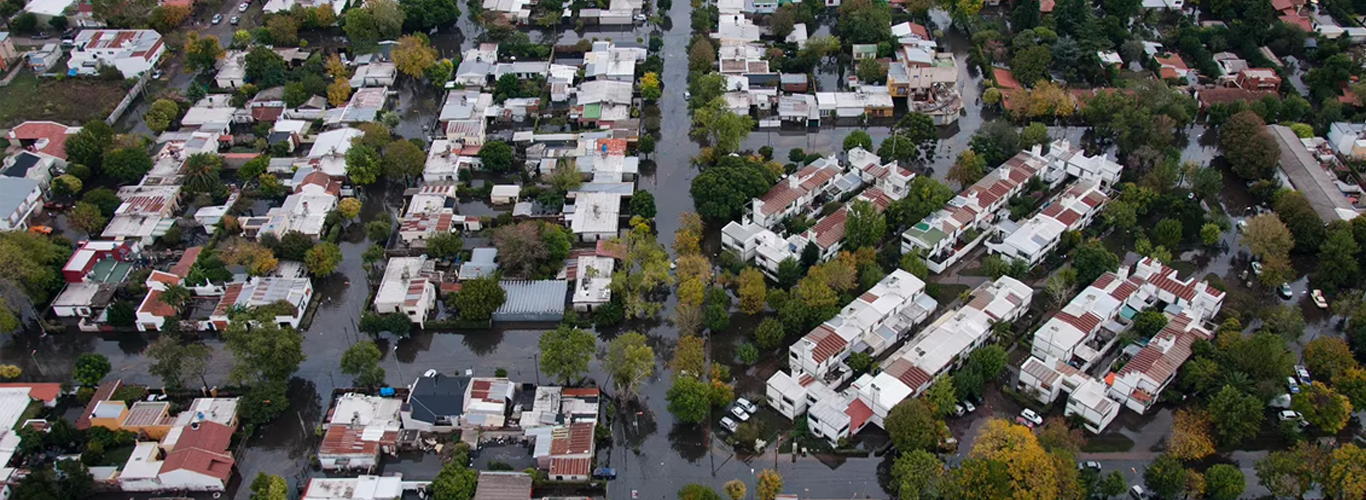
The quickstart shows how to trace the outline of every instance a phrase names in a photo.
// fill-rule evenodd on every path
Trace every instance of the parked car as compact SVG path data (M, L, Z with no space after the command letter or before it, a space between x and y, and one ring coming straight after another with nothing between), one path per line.
M965 410L969 413L975 412L976 408L971 401L965 399L962 403L961 403Z
M1320 289L1315 289L1311 291L1311 296L1315 305L1321 309L1328 309L1328 303L1323 293Z
M738 428L738 424L734 421L727 417L722 417L720 421L720 425L726 430L730 432L734 432Z
M1149 498L1147 493L1143 486L1135 485L1130 488L1129 492L1129 496L1134 500L1146 500Z
M1017 424L1025 426L1030 429L1034 428L1036 424L1032 421L1028 420L1021 416L1017 416L1015 420Z
M1308 427L1309 423L1304 419L1300 413L1292 410L1281 410L1278 415L1280 421L1285 422L1290 421L1297 422L1300 427Z
M240 16L232 16L229 20L230 24L235 26L239 24L240 20Z
M66 209L67 205L63 203L57 202L46 202L44 205L44 209L50 211L61 211Z
M52 227L46 226L33 226L29 228L29 232L36 234L50 235L53 231Z
M1296 381L1294 377L1287 377L1287 385L1288 389L1291 394L1298 394L1301 390L1299 385Z
M250 4L245 2L241 4L240 4L238 9L239 13L244 13L249 9L250 5Z
M1031 409L1025 409L1021 412L1020 416L1031 422L1035 425L1042 425L1043 421L1042 417L1035 412Z
M739 419L739 421L743 422L748 420L751 416L741 407L737 405L731 408L730 414L734 416Z
M215 25L219 24L222 22L223 18L222 14L216 14L211 18L211 23Z
M740 398L736 400L736 405L744 409L748 413L752 415L757 413L759 409L757 405L750 401L744 398Z
M1310 375L1306 368L1302 365L1296 365L1294 368L1299 381L1303 385L1308 385L1312 384L1312 380Z
M1251 267L1253 271L1256 276L1260 276L1263 271L1263 265L1259 262L1252 262Z
M960 417L962 416L967 412L962 404L955 404L954 406L953 415L956 417Z
M611 468L599 468L594 470L592 477L593 479L602 480L611 480L616 479L617 475L616 471Z
M1078 470L1085 470L1089 469L1097 471L1100 471L1102 467L1100 463L1096 461L1087 461L1083 462L1078 462Z
M1278 289L1278 295L1282 298L1288 300L1293 298L1293 291L1288 283L1283 283Z
M160 69L155 69L151 75L151 78L155 80L160 80L164 74L162 70Z
M30 35L30 39L35 40L45 40L50 38L50 35L44 32L34 34Z

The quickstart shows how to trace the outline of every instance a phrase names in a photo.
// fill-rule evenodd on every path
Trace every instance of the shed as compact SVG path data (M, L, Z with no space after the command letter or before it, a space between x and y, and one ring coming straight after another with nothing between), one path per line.
M557 322L562 320L568 291L568 282L564 280L510 280L500 282L500 286L506 291L506 301L493 315L493 320L498 321L548 322Z
M520 186L516 185L494 185L491 191L491 200L493 204L512 204L520 201Z

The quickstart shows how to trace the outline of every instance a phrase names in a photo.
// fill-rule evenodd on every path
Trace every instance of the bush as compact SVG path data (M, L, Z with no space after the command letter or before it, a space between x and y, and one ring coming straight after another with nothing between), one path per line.
M736 353L742 363L747 365L751 365L758 361L759 355L758 349L752 344L747 342L739 345L736 349Z

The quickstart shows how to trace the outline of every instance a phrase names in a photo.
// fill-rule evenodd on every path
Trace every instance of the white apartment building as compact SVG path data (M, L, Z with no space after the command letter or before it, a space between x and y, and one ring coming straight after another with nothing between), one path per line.
M575 285L572 300L574 309L581 312L590 312L596 308L609 303L611 299L611 291L610 286L615 266L615 260L609 257L585 255L577 258L574 277Z
M786 218L798 215L806 215L811 212L815 201L832 187L836 178L842 171L837 159L832 156L820 159L781 180L763 196L752 200L746 211L745 220L766 228L772 228Z
M1002 255L1006 260L1021 260L1035 266L1057 246L1065 232L1078 230L1089 225L1109 200L1098 180L1079 180L1042 211L1018 226L1005 220L998 227L1004 235L998 241L988 240L985 244L989 252Z
M90 75L97 74L101 66L111 66L119 70L124 78L135 78L144 72L155 67L166 50L161 35L154 30L84 30L77 35L67 63L69 69L74 70L79 74Z

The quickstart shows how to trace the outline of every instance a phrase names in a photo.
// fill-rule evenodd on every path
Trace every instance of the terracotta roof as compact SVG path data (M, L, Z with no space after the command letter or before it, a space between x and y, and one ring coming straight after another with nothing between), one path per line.
M1282 14L1279 18L1282 22L1296 26L1307 32L1314 32L1312 23L1308 17L1296 14Z
M177 313L176 309L160 299L163 291L157 290L150 290L139 309L139 311L163 318L174 317Z
M601 153L605 145L607 155L612 156L620 156L624 155L627 148L627 141L624 139L598 139L594 152Z
M180 284L182 277L176 274L153 270L149 277L150 280L170 285Z
M592 466L592 458L551 458L550 475L555 476L563 475L568 476L588 476Z
M188 449L199 449L210 452L221 453L228 449L234 429L225 425L216 422L205 420L200 420L197 429L192 425L184 427L180 436L176 441L173 450L178 451Z
M1159 68L1159 74L1160 78L1165 79L1173 79L1180 78L1183 76L1177 72L1177 70L1167 66L1162 66L1164 67Z
M178 276L182 278L186 277L202 251L202 246L196 246L187 249L179 261L169 270L170 274Z
M29 388L29 398L36 400L40 400L46 402L54 402L61 392L61 384L57 383L0 383L0 389L7 388Z
M1090 312L1088 312L1080 316L1074 316L1066 312L1060 312L1054 316L1059 320L1071 325L1083 332L1091 333L1102 323L1102 318Z
M69 127L60 123L49 121L28 121L15 126L10 132L13 139L23 142L34 141L34 150L57 158L66 159L65 142L67 140ZM40 148L36 142L46 139Z
M212 316L222 316L226 315L228 310L234 305L240 296L244 283L232 283L227 286L224 294L215 308Z
M175 451L169 454L164 461L161 470L162 474L177 470L186 470L221 480L226 483L231 476L235 462L232 457L226 454L211 452L195 448Z
M1106 272L1108 273L1103 274L1094 281L1092 285L1093 286L1100 289L1106 289L1117 277L1115 274Z
M1239 101L1247 101L1249 102L1259 100L1268 95L1278 95L1273 91L1263 91L1238 88L1234 87L1230 88L1219 87L1211 89L1202 90L1197 93L1197 97L1202 107L1207 107L1213 104L1227 104Z
M899 358L886 368L886 372L900 381L913 391L917 391L921 387L926 385L933 379L930 375L904 358Z
M550 456L580 455L592 452L594 436L594 426L590 423L576 423L554 433L550 452Z
M1082 214L1074 210L1069 209L1054 217L1056 219L1067 227L1070 228L1082 218Z
M285 108L282 106L257 106L251 108L251 115L255 121L267 121L271 122L276 121L281 117Z
M1163 330L1127 364L1119 371L1119 377L1134 372L1141 373L1160 384L1164 384L1191 355L1191 346L1196 339L1207 338L1211 336L1202 329L1190 324L1192 318L1183 313L1173 318ZM1166 339L1173 339L1170 346L1163 352L1162 345Z
M1022 89L1022 86L1010 70L1001 68L993 68L993 74L997 87L1008 90L1015 90Z
M854 399L844 413L850 417L850 429L860 429L863 424L873 415L873 411L860 399Z
M913 23L908 23L912 33L922 38L922 39L929 40L929 33L928 29L924 26L920 24L911 22Z
M847 207L842 207L835 212L819 221L813 229L816 236L816 244L822 248L827 248L844 239L845 233L845 223L847 219Z
M590 387L588 388L562 388L561 393L562 397L596 397L600 396L600 392L598 388L594 387Z
M823 362L842 350L848 343L847 341L835 333L829 326L823 324L812 330L808 335L808 338L816 342L813 352L813 360L817 363Z
M99 403L109 400L117 389L122 385L121 380L115 380L102 383L98 386L94 394L87 404L81 417L79 417L75 424L77 429L84 430L90 428L90 418Z
M334 196L339 196L342 182L331 177L319 170L315 170L305 176L298 186L295 187L294 193L300 193L305 185L315 185L321 187L325 192Z
M1115 289L1110 292L1110 295L1115 298L1121 300L1125 300L1136 291L1139 289L1139 285L1130 280L1123 281Z
M1056 3L1055 0L1042 0L1040 3L1040 13L1049 13L1053 12Z
M1166 57L1160 56L1154 56L1159 65L1172 67L1176 69L1183 70L1189 69L1179 54L1173 53Z

